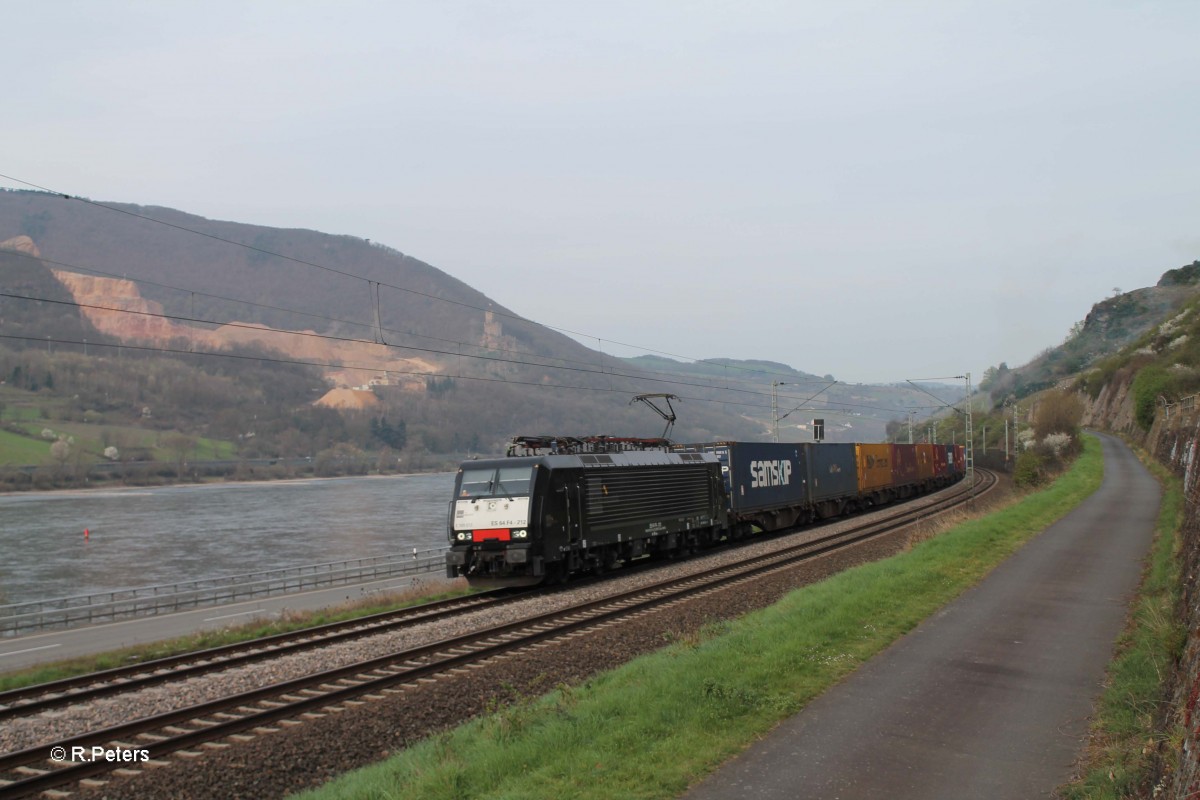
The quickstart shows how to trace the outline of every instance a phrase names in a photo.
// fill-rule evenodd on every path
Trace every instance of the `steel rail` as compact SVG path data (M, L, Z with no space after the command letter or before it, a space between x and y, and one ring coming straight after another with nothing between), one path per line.
M133 691L327 645L378 634L400 627L442 619L493 605L501 605L524 600L533 592L514 594L504 589L461 598L454 598L304 629L113 668L26 687L0 692L0 722L74 704ZM901 505L898 517L910 512Z
M327 671L32 748L0 757L0 772L23 773L27 776L0 787L0 796L21 797L128 765L121 762L74 762L46 772L30 766L47 761L45 754L53 747L89 749L98 745L133 750L127 740L143 736L142 747L154 751L155 758L308 712L441 673L506 652L703 593L725 588L732 583L749 580L896 530L969 500L966 488L951 497L886 520L870 522L760 556L574 606ZM179 724L198 725L194 730L179 731ZM979 470L981 483L988 474L994 487L995 476ZM224 717L215 723L208 717Z
M496 590L462 597L452 598L321 625L138 663L1 692L0 697L0 721L189 677L304 650L373 635L400 627L432 621L493 605L501 605L525 599L534 592L513 593L509 590Z

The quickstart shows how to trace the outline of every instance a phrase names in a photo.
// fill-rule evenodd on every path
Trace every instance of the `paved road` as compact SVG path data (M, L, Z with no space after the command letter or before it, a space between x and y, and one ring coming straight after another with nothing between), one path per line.
M1073 761L1081 750L1090 714L1148 552L1160 500L1158 484L1119 440L1102 435L1106 474L1100 489L1068 516L1032 541L978 585L685 795L688 800L780 799L813 798L830 799L997 800L1045 797L1071 776Z
M243 602L206 607L190 611L145 617L78 628L0 639L0 673L79 656L91 655L134 645L149 643L252 621L278 619L284 612L322 609L365 598L377 593L407 590L419 585L428 586L443 581L441 571L411 576L400 576L367 583L346 585Z

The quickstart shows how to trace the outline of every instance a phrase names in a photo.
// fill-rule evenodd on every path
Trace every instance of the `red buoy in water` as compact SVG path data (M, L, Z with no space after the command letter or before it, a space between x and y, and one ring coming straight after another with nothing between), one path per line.
M85 528L84 531L84 540L88 540L90 535L89 530L90 529Z

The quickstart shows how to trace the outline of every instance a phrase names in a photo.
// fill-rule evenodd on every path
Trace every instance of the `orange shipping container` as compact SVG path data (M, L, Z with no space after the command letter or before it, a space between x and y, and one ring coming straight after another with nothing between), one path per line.
M917 456L917 477L919 482L923 483L931 480L935 477L936 461L935 445L929 444L916 444Z
M952 464L952 458L950 446L941 444L933 444L933 461L934 469L933 473L936 478L943 478L949 474Z
M893 472L891 460L892 448L891 444L856 444L856 450L858 481L858 489L861 494L890 486L893 479Z

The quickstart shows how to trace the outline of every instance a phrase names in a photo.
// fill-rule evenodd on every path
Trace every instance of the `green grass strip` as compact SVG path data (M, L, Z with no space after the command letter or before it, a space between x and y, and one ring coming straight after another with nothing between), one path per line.
M21 465L31 464L36 465L48 461L50 452L49 448L51 441L35 439L5 430L0 430L0 466Z
M775 605L648 655L577 687L564 687L543 697L512 705L413 747L386 761L346 775L303 798L429 798L433 800L547 798L673 798L978 581L1022 544L1073 509L1100 485L1103 469L1100 442L1088 436L1083 453L1070 470L1048 488L994 514L965 523L894 558L858 567L794 592Z
M1179 555L1184 514L1184 496L1181 481L1158 463L1146 464L1164 485L1164 495L1157 522L1155 542L1129 626L1118 641L1118 654L1109 669L1107 685L1091 727L1092 746L1084 763L1083 777L1059 790L1061 796L1072 800L1150 796L1148 784L1153 779L1156 751L1171 755L1179 754L1184 732L1178 720L1166 720L1167 688L1172 669L1186 645L1187 627L1175 614L1182 588Z

